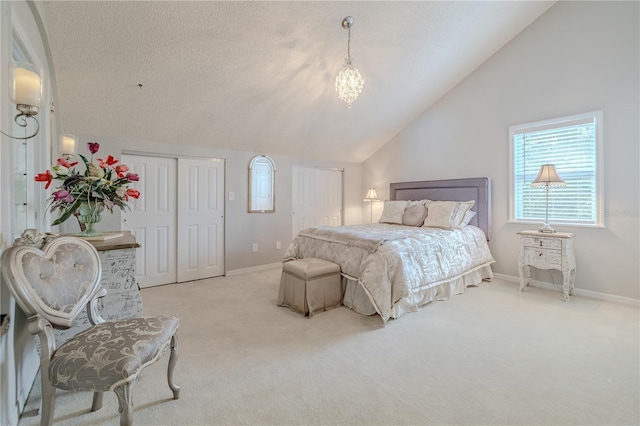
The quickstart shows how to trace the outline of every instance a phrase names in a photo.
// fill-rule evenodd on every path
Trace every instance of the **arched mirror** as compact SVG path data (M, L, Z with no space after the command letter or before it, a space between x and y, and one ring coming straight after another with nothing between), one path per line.
M257 155L250 160L249 169L249 194L248 213L271 213L275 212L275 175L276 169L275 164L271 158L265 155Z

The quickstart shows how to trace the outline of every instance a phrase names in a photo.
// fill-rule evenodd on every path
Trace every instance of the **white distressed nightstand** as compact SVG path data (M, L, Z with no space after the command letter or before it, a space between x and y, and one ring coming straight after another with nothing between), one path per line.
M535 267L539 269L555 269L561 271L563 275L563 289L565 301L570 301L570 295L575 295L574 282L575 278L576 266L575 256L573 246L573 239L576 234L559 232L553 233L544 233L537 231L523 231L518 233L520 236L520 249L518 262L519 266L520 282L520 291L523 291L526 286L530 285L531 279L531 267Z

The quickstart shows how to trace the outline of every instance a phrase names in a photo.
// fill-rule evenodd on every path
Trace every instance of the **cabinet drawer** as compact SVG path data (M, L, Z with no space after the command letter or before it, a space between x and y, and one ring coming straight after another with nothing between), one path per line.
M560 250L543 249L531 247L525 247L524 254L524 260L526 265L530 265L542 269L553 269L562 270L562 256Z
M530 247L550 249L554 249L561 250L562 246L562 240L558 238L552 238L530 237L523 237L525 247Z

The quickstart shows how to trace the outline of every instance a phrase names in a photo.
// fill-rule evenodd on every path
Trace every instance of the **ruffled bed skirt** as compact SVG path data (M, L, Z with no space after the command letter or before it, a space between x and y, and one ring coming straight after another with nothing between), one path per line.
M455 295L463 293L467 287L479 285L484 279L492 279L493 274L489 263L471 271L453 280L423 289L413 293L393 306L391 313L391 318L398 318L406 313L418 311L421 307L434 300L446 300ZM343 304L353 310L364 315L372 315L377 313L367 294L358 282L343 276L343 285L345 289L343 299Z

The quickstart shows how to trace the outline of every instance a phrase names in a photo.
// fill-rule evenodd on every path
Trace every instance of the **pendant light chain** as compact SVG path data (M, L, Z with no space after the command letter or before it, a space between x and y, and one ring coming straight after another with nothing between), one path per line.
M348 29L348 47L347 51L348 55L348 63L351 64L350 49L350 41L351 37L350 32L350 26Z

